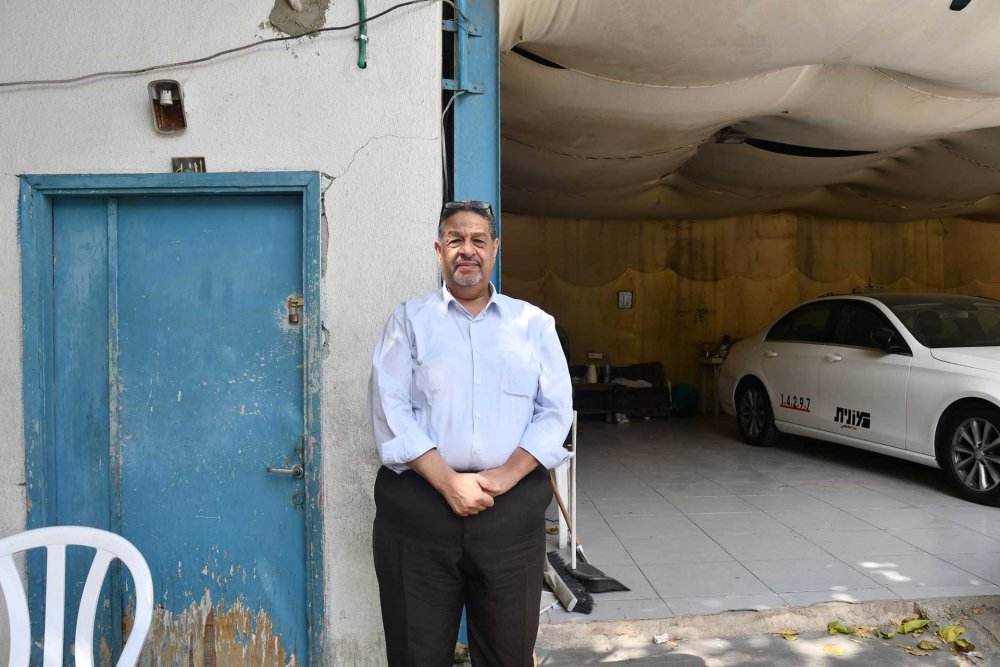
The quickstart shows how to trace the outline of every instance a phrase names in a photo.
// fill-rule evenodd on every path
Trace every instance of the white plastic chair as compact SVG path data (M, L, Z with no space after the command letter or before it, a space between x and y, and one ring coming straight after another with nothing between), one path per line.
M77 667L94 667L93 636L98 603L104 579L112 561L117 557L127 566L135 583L136 607L132 628L117 665L121 667L135 667L151 624L153 608L153 589L150 571L141 553L129 542L117 534L94 528L75 526L59 526L29 530L0 540L0 585L7 604L10 628L10 667L28 667L31 650L30 620L28 604L21 578L15 567L13 554L44 546L47 550L44 653L43 666L59 667L63 664L66 546L73 545L91 547L97 550L83 589L76 626L75 655Z

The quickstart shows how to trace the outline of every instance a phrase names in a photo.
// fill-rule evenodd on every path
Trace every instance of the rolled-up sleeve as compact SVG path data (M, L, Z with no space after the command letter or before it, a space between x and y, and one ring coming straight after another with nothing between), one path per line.
M555 468L572 456L563 446L572 422L572 386L565 357L556 333L554 319L546 314L539 333L539 363L540 367L539 382L532 419L526 428L520 442L520 447L526 450L544 467L550 469Z
M372 361L372 370L369 385L369 411L376 447L382 464L399 472L405 469L407 463L436 447L414 418L411 392L413 365L412 347L406 325L404 304L396 308L376 344Z

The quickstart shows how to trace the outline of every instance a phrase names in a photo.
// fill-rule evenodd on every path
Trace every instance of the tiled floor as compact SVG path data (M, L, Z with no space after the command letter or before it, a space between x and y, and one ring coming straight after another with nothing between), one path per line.
M598 594L592 615L571 614L555 608L541 618L551 623L648 618L729 610L802 606L825 600L852 601L1000 594L1000 509L970 504L951 495L937 470L879 455L802 438L783 437L775 448L752 448L739 442L733 419L704 417L697 419L641 420L622 425L583 421L579 431L579 494L580 538L593 564L632 587L630 592ZM555 519L555 505L548 516Z

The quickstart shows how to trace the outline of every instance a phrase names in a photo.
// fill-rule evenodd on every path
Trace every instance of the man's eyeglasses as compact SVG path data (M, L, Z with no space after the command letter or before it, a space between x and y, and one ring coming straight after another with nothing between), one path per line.
M494 217L491 205L488 201L471 200L463 200L446 202L443 206L443 211L458 210L487 212L490 218Z

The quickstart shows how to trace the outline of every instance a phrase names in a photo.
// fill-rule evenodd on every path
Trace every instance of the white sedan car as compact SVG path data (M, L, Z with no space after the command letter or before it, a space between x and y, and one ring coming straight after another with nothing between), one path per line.
M737 418L742 436L750 445L771 445L780 431L866 449L942 469L960 496L980 504L1000 505L1000 300L955 295L874 293L863 295L825 296L792 309L766 330L734 345L721 368L719 392L723 410Z

